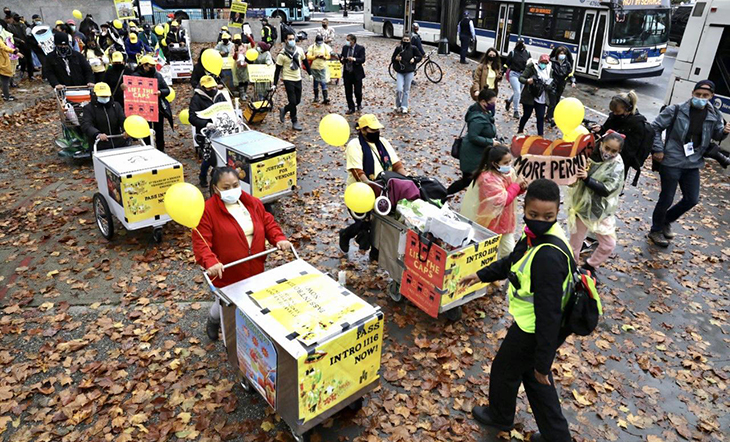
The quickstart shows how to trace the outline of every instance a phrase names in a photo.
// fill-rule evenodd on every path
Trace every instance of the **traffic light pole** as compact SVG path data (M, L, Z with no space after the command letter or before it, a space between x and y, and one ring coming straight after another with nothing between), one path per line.
M405 3L404 17L403 34L405 36L410 36L412 31L412 18L413 14L414 0L406 0Z
M525 0L521 0L520 14L520 18L518 32L518 39L522 37L523 24L525 5Z

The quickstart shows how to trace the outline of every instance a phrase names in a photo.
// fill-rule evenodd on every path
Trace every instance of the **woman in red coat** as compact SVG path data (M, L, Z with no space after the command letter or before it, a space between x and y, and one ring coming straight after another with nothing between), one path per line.
M223 287L264 272L265 257L260 258L224 269L222 265L265 251L267 241L281 250L289 250L292 246L271 214L266 211L260 200L242 192L236 170L230 167L216 168L212 175L210 186L211 197L206 201L204 212L197 229L200 234L193 232L193 249L197 263L203 266L216 287ZM206 328L207 333L211 340L217 340L220 327L220 307L218 302L214 302L210 310Z

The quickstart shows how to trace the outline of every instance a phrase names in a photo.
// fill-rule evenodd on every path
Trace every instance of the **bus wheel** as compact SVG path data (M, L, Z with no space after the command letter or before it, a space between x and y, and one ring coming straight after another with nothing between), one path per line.
M386 22L383 29L383 33L386 38L392 38L394 37L394 33L393 26L390 22Z

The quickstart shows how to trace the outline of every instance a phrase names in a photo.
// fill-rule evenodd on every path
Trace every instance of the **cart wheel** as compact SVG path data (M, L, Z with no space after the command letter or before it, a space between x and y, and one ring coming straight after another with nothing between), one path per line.
M240 383L241 386L245 393L250 391L250 386L247 380L245 379L243 379Z
M444 316L450 321L455 322L461 319L462 315L462 308L463 307L459 306L458 307L448 310L444 312Z
M358 411L363 408L363 403L364 401L362 397L358 398L358 399L351 403L347 406L350 410L354 411Z
M301 435L298 435L292 431L292 435L296 442L309 442L310 440L310 436L309 432L305 433Z
M393 301L397 303L401 302L403 297L401 293L400 292L400 284L393 280L392 279L388 285L388 294Z
M113 218L108 204L104 196L100 193L95 193L93 199L93 206L97 225L103 237L110 241L114 234L114 229Z
M163 235L163 231L161 226L153 228L153 240L158 244L162 242Z

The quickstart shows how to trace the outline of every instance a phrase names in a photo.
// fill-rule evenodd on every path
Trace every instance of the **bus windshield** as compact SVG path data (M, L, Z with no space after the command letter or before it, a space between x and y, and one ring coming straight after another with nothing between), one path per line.
M612 25L610 43L613 46L650 46L664 44L668 42L669 20L669 10L631 10L629 11L616 11Z

